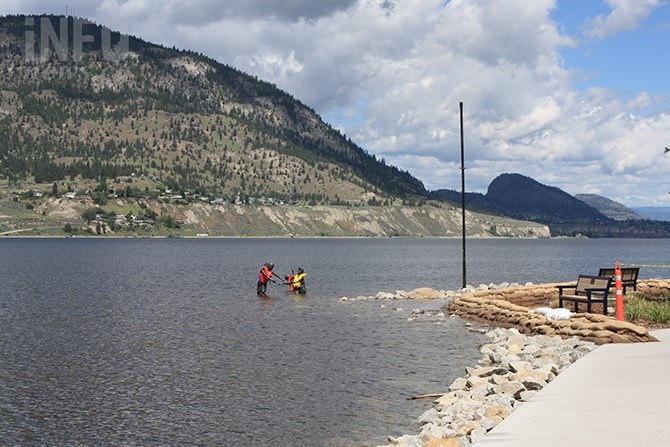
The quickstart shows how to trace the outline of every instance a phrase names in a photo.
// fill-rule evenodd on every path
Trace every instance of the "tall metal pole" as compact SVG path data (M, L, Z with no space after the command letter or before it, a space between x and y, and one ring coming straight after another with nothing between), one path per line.
M463 114L463 102L460 102L460 122L461 144L461 182L462 192L461 196L462 218L462 287L465 288L467 284L466 281L466 226L465 203L465 176L464 153L464 137Z

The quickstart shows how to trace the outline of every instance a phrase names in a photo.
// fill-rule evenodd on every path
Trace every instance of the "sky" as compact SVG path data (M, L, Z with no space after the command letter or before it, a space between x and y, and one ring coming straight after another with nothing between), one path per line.
M670 0L158 0L0 0L0 14L69 13L161 45L195 51L277 85L318 112L325 120L370 153L422 180L427 189L461 189L460 103L463 103L463 127L466 191L485 193L490 182L501 173L518 173L573 194L596 193L629 206L670 206L670 155L663 152L670 143Z

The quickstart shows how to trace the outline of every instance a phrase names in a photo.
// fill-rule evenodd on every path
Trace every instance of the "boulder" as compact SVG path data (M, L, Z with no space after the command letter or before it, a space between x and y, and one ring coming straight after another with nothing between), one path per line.
M460 447L461 445L457 438L449 438L445 439L432 439L427 441L424 445L424 447Z

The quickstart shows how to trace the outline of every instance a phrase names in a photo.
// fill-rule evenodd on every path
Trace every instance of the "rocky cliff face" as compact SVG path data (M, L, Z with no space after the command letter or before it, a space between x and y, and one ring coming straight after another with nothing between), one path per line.
M379 237L405 236L458 237L462 235L460 210L427 206L421 207L343 207L321 206L308 207L290 206L263 206L225 205L217 206L193 205L185 209L173 205L168 208L169 212L197 233L227 236L356 236ZM467 212L466 221L467 235L471 237L550 237L549 229L544 225Z
M159 216L169 216L180 226L171 233L178 235L241 236L310 237L315 236L338 237L391 237L395 236L416 237L461 237L461 209L438 204L412 207L392 206L362 206L358 207L330 206L264 205L223 204L219 205L193 203L185 205L152 201L143 205ZM550 237L549 227L541 224L482 214L466 212L467 237ZM93 204L86 201L70 201L59 199L49 199L34 209L41 218L61 219L76 227L86 225L81 219L82 212ZM156 235L156 230L143 231L120 226L109 234L132 236L136 233L140 235ZM125 199L117 199L112 205L119 209L129 209Z

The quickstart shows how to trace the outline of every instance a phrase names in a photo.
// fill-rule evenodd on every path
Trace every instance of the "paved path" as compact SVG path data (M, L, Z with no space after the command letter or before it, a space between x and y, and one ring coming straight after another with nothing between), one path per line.
M670 328L650 332L661 342L604 345L577 361L474 445L478 447L601 447L670 446Z
M12 234L16 234L19 233L33 230L35 228L25 228L27 229L10 230L12 231L1 232L0 235L1 236ZM0 217L2 217L1 215Z

